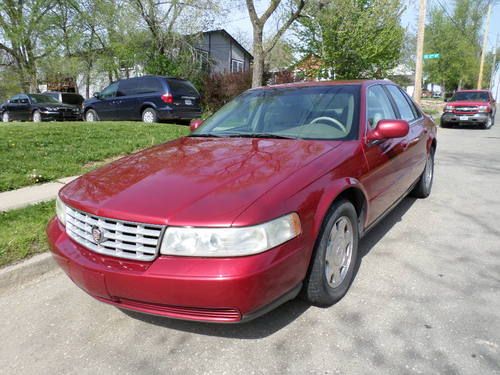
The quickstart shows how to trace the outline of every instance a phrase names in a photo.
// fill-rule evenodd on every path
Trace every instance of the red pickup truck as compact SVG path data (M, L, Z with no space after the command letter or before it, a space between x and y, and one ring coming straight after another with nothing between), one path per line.
M455 93L449 100L445 106L443 114L441 118L441 127L445 128L454 125L478 125L485 129L488 129L493 126L496 112L496 103L491 92L487 90L462 90Z

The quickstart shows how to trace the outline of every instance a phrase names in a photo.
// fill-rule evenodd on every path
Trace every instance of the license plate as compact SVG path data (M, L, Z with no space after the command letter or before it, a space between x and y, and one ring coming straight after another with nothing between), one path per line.
M186 99L185 102L186 105L193 105L193 104L192 100L188 99Z
M465 121L469 120L469 117L467 116L459 116L459 120L461 121Z

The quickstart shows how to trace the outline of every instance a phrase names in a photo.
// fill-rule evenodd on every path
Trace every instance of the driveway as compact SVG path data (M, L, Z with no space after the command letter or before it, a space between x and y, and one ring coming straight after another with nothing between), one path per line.
M0 373L11 374L91 374L102 373L193 374L311 373L332 374L403 373L500 374L500 114L492 130L456 129L439 129L435 186L431 197L425 200L406 199L361 242L363 257L357 277L347 296L339 304L327 309L311 307L298 299L255 321L244 325L211 325L170 320L123 312L94 300L72 284L61 271L52 272L35 281L0 294Z

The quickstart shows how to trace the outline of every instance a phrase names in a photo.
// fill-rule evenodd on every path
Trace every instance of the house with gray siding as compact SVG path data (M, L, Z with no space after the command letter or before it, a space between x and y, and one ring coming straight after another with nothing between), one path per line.
M250 70L250 65L253 58L251 54L226 31L221 29L201 33L196 48L200 59L204 64L210 73L230 73L246 71Z

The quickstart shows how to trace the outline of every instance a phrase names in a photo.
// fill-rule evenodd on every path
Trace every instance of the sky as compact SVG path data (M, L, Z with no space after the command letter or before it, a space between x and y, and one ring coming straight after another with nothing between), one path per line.
M252 28L244 2L238 1L236 6L231 9L229 17L224 22L223 27L238 39L246 39L241 41L244 46L252 40ZM493 9L490 20L490 28L488 38L488 51L494 48L496 36L499 35L499 45L500 43L500 2L497 2ZM414 31L417 29L418 7L418 1L405 0L406 9L402 17L402 25ZM255 1L258 14L261 14L267 6L270 1L262 0ZM439 0L448 10L451 15L453 6L453 0ZM438 6L438 0L427 0L427 11L433 6Z

